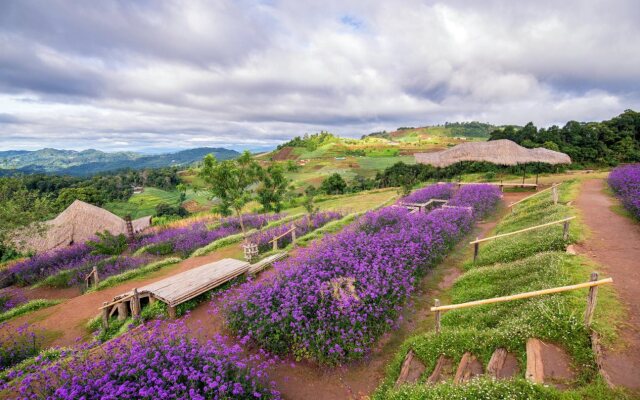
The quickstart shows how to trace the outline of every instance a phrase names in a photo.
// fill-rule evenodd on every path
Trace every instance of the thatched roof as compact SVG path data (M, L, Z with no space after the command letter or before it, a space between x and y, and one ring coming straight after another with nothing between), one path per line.
M97 232L108 231L115 235L127 233L126 221L105 209L77 200L54 219L44 223L45 229L42 235L35 235L29 236L19 233L14 240L18 248L24 251L30 251L41 252L67 246L73 243L82 243L94 237ZM131 222L135 233L140 232L150 226L151 217L144 217Z
M511 166L515 165L535 162L551 164L567 164L571 163L570 157L563 153L543 148L539 148L529 149L521 146L510 140L503 139L494 141L480 142L468 142L457 145L444 151L429 153L415 153L416 162L424 164L428 164L438 167L445 167L463 161L484 161L499 165L504 165Z

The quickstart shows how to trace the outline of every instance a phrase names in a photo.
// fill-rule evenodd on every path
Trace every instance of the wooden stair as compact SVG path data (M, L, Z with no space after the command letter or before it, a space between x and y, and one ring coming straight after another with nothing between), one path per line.
M560 389L565 389L571 386L572 382L576 379L575 373L571 367L571 360L567 353L559 347L553 344L547 343L535 338L530 338L526 343L527 360L526 379L532 382L540 384L548 384L553 385Z
M434 384L454 377L456 372L453 360L441 354L433 371L427 380L427 384Z
M510 353L504 348L497 348L494 352L487 366L487 374L488 374L496 379L508 379L517 376L520 371L517 358L514 354Z
M459 384L467 382L474 378L483 374L483 365L479 362L475 356L468 352L465 352L459 364L455 375L453 380L454 384Z

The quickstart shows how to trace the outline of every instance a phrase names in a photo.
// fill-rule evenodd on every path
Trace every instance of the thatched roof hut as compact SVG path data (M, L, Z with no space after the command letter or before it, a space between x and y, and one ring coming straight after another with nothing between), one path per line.
M77 200L54 219L44 223L44 232L40 235L26 235L18 233L13 241L21 251L30 251L41 252L63 247L76 243L82 243L94 237L97 232L108 231L115 235L122 234L127 234L127 225L125 220L104 209L81 201ZM148 216L132 221L134 233L140 232L150 226L152 217Z
M417 163L428 164L438 167L446 167L459 162L466 161L482 161L500 165L512 166L520 164L534 163L559 164L571 164L571 159L567 154L543 148L539 148L529 149L521 146L510 140L503 139L494 141L480 142L468 142L457 145L444 151L429 153L416 153L415 158Z

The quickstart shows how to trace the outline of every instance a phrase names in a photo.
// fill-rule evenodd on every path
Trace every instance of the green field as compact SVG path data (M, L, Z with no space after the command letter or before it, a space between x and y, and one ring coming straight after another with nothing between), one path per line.
M105 204L104 208L119 216L123 217L129 214L134 219L150 215L154 215L156 206L161 203L165 203L174 206L178 205L180 196L178 191L167 191L151 187L146 189L142 194L135 194L126 202L113 202ZM199 204L206 205L210 203L205 192L198 192L197 194L190 188L187 192L186 201L194 200Z

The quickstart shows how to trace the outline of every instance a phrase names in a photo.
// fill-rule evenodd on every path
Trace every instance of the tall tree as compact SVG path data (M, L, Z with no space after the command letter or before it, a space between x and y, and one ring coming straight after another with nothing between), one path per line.
M272 164L265 168L258 167L257 171L259 176L260 184L257 190L258 200L266 211L272 211L279 212L282 208L282 202L284 195L286 192L289 181L285 176L284 169L281 164Z
M230 210L235 211L240 223L243 234L246 234L242 216L242 209L253 197L250 187L258 182L259 177L258 174L259 167L247 150L241 156L234 160L219 161L212 155L207 155L204 159L202 168L199 174L202 179L209 185L209 189L212 195L221 201L218 207L222 214L230 215Z

